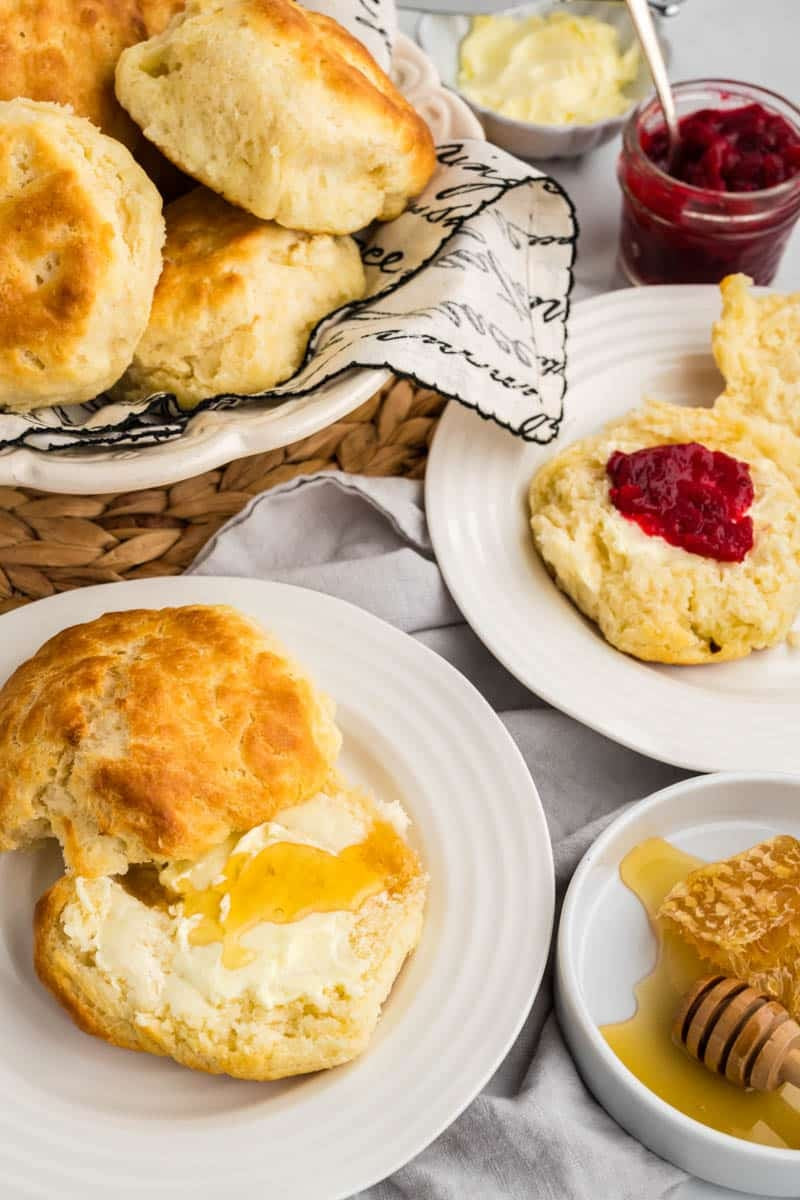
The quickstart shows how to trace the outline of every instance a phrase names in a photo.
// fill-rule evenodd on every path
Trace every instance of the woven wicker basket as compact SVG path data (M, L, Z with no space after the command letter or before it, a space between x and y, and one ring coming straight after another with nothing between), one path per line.
M438 394L397 378L345 419L289 447L236 461L169 487L97 496L54 495L28 489L0 487L0 613L35 599L89 584L181 573L218 528L257 494L298 475L336 469L368 475L422 477L434 428L446 401Z

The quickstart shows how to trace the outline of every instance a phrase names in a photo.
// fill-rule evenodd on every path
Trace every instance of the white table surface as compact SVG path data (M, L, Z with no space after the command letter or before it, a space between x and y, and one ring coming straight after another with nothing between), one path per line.
M722 77L764 85L796 102L800 101L800 73L797 66L800 43L800 0L687 0L679 16L665 21L662 29L672 47L671 76L675 79ZM615 169L620 144L618 139L579 159L537 162L564 186L576 206L580 228L573 301L627 285L615 267L620 205ZM800 290L800 224L792 235L773 286L789 290ZM673 1193L672 1200L743 1200L744 1193L729 1191L693 1179ZM399 15L401 29L412 37L419 14L403 10ZM485 11L508 6L487 2Z

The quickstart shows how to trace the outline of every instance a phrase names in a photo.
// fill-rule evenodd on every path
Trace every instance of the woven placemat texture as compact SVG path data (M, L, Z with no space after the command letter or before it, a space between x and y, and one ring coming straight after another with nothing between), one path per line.
M171 486L135 492L94 496L73 496L0 486L0 614L30 601L81 586L127 579L180 574L216 530L256 494L299 475L337 469L365 475L423 477L432 434L446 402L438 393L396 378L352 414L318 433L284 448L242 459Z

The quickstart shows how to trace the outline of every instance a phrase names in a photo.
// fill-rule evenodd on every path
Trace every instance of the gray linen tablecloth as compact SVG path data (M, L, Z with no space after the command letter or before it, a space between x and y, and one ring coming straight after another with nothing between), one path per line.
M445 586L433 555L425 521L421 484L405 480L323 475L299 480L259 496L216 535L190 569L190 573L271 579L315 589L351 601L405 631L442 655L474 683L500 715L527 762L542 798L553 842L559 898L585 849L620 806L676 781L683 773L616 745L545 705L504 670L467 626ZM642 1148L610 1119L585 1089L566 1049L552 1009L551 976L548 972L533 1010L516 1044L483 1092L436 1142L390 1179L360 1195L359 1200L649 1200L673 1196L686 1176Z

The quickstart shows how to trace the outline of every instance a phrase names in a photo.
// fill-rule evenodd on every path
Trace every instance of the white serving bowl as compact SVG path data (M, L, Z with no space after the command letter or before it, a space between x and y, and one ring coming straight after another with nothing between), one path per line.
M557 126L528 122L503 116L476 103L458 88L459 47L471 28L471 17L461 14L425 14L419 21L416 32L417 41L436 66L444 84L457 92L474 111L482 123L487 139L523 159L535 159L577 157L608 141L618 133L629 113L591 123ZM635 33L624 3L598 0L531 0L527 3L492 14L512 16L518 20L537 14L545 14L568 7L569 13L579 16L592 16L613 25L619 30L621 51L625 51L635 39ZM642 59L638 76L628 90L631 97L630 110L653 89L648 68ZM659 19L654 14L664 57L669 61L669 46L660 31Z
M623 1065L601 1035L599 1025L627 1019L635 1010L634 985L654 967L656 942L641 904L619 879L619 863L634 846L651 837L662 837L686 852L707 860L726 858L780 832L800 837L800 777L775 774L718 773L681 782L625 809L588 850L568 887L557 938L556 1002L561 1027L585 1082L603 1107L633 1136L663 1158L705 1180L741 1191L777 1197L800 1197L800 1151L779 1149L735 1138L693 1120L656 1096Z

